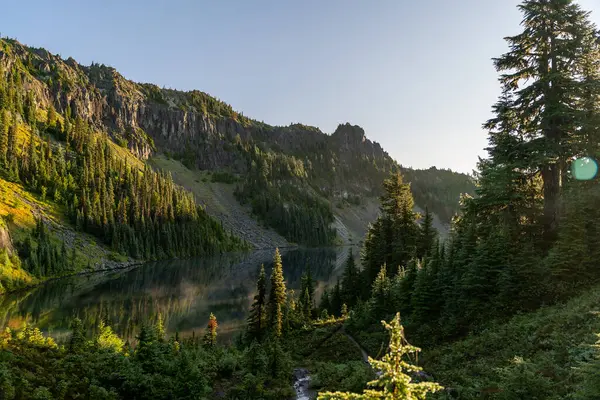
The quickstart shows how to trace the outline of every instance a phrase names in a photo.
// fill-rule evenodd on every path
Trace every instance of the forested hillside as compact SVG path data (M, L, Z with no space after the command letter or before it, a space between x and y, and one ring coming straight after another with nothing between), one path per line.
M597 375L600 357L595 343L599 332L597 295L600 272L598 267L600 236L598 231L600 191L597 161L600 155L600 42L597 27L590 22L589 14L572 1L536 0L521 3L523 33L506 38L510 50L493 61L500 75L502 94L493 108L495 116L484 124L489 140L489 157L478 162L476 197L464 196L447 241L440 241L428 215L421 222L413 211L413 195L401 174L393 174L384 184L385 193L381 200L382 213L367 234L358 268L350 258L342 281L321 302L321 311L340 315L350 308L347 328L373 356L379 355L387 339L377 322L391 317L399 310L409 341L425 348L438 348L427 356L425 364L447 390L431 398L490 399L597 399L600 391Z
M140 260L186 257L243 248L245 244L225 231L196 203L191 194L175 184L167 173L154 172L128 151L119 147L103 132L97 130L80 117L72 115L70 108L63 114L57 112L52 103L44 105L44 97L36 98L36 90L45 90L31 65L10 57L11 47L3 41L0 62L0 184L4 190L2 213L4 241L2 250L5 261L1 263L0 291L8 290L46 278L94 268L97 262L124 261L129 257ZM96 248L104 255L98 261L89 250ZM83 239L86 243L78 245Z
M0 176L5 193L2 206L5 259L0 291L9 290L50 277L86 270L106 268L142 260L193 256L248 247L266 247L293 243L320 246L359 240L372 218L378 188L385 175L399 166L375 143L368 141L361 128L342 124L333 135L324 135L318 129L297 124L289 127L274 127L246 118L221 101L199 91L181 92L126 80L112 68L96 64L86 67L39 49L30 48L10 39L0 39ZM413 171L417 195L446 221L456 209L459 192L472 190L469 177L448 172L432 175L430 171ZM221 197L214 195L214 185L230 186ZM180 162L181 166L173 179L171 167ZM210 181L205 180L202 170L209 173ZM428 188L447 188L443 193Z
M434 168L424 171L401 168L378 144L367 139L363 129L349 124L341 124L332 135L328 135L313 127L297 124L284 127L273 126L250 119L227 104L200 91L183 92L129 81L111 67L94 63L89 67L81 65L71 58L66 60L45 50L28 47L10 39L0 39L0 62L3 80L9 90L20 95L18 106L27 114L31 103L34 107L31 112L48 113L56 131L89 129L102 134L122 152L126 149L141 162L158 158L180 161L190 173L199 175L195 181L177 181L196 194L195 186L209 186L213 182L233 185L235 197L253 218L282 236L289 242L306 245L329 245L340 242L335 228L349 231L355 242L362 237L368 224L377 216L369 211L376 202L383 179L393 170L402 169L413 184L417 206L430 209L442 225L447 224L458 209L458 200L461 193L473 193L472 179L468 176ZM248 228L226 222L235 234L249 239ZM200 182L201 171L212 173L211 182ZM206 212L219 219L223 216L209 205ZM168 164L162 163L168 173Z
M219 346L218 315L210 314L203 337L180 338L178 333L166 337L161 313L142 327L135 344L126 343L101 321L88 339L81 321L75 318L69 340L61 344L33 329L9 330L0 335L0 388L5 398L169 399L174 398L292 399L293 366L313 373L311 384L319 399L390 399L597 400L600 396L600 322L599 318L600 196L598 165L600 154L600 33L585 11L572 0L526 0L521 3L522 32L506 38L509 50L494 60L502 90L491 119L484 124L489 140L488 157L479 161L475 194L463 196L446 241L434 227L433 211L451 218L451 198L469 185L448 171L407 171L379 156L379 147L365 140L357 140L372 150L374 157L351 157L359 128L344 125L330 137L308 127L274 128L252 121L217 100L198 92L182 93L113 79L121 89L152 99L151 111L114 101L99 104L163 132L143 134L134 127L122 138L138 155L152 151L151 136L158 146L167 145L180 116L191 115L183 132L195 132L194 124L205 123L205 132L233 134L233 147L219 147L219 140L178 142L168 151L193 168L217 168L226 158L234 168L214 179L235 182L238 199L249 203L257 217L292 239L310 244L331 240L332 207L326 203L342 193L379 196L380 213L368 230L358 261L350 249L341 279L317 299L310 266L305 270L298 295L289 290L279 250L275 250L271 275L261 266L246 328L233 347ZM186 237L200 229L213 229L210 238L225 234L168 177L140 167L116 165L107 137L90 133L89 123L104 123L99 112L69 120L77 103L56 101L71 110L57 118L51 108L46 113L30 112L32 101L14 96L27 79L11 76L0 99L7 99L3 146L0 159L6 179L20 182L43 201L53 198L77 228L91 233L122 252L163 255L187 254L193 249L213 250L238 243L232 236L213 243L202 235ZM30 235L37 245L20 245L33 255L25 261L28 271L43 271L49 255L55 254L43 223L38 223ZM329 159L313 152L317 142L326 150L329 139L348 149ZM98 90L106 90L106 67L91 66L81 77L103 83ZM148 219L160 221L149 240L141 242L134 228L143 222L153 231ZM433 192L416 188L451 175L457 179ZM108 177L104 180L86 165L97 159ZM33 145L33 155L16 164L12 152L27 154ZM195 158L204 145L215 158ZM421 198L425 211L423 216L415 212L415 200ZM177 207L170 206L153 193L167 194ZM24 145L19 143L23 126L31 128ZM293 136L307 134L316 139L294 142ZM351 168L364 168L365 174L345 175ZM151 116L157 111L169 116L159 120ZM35 127L48 137L39 141ZM302 228L306 223L317 227L312 232ZM19 262L6 253L7 264ZM68 160L80 166L77 175ZM363 199L341 195L351 202ZM114 202L103 200L115 192ZM188 115L190 108L202 110Z

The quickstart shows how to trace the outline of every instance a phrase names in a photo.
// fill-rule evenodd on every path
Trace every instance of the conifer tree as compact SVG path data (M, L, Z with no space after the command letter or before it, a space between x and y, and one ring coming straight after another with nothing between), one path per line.
M600 398L600 334L598 334L598 341L592 347L594 352L593 357L591 360L583 364L579 371L580 376L583 378L582 384L578 389L574 397L579 400L591 400Z
M528 156L520 159L528 170L539 171L543 186L543 224L546 241L552 241L556 232L560 190L567 178L567 159L573 155L571 144L578 131L578 105L576 100L580 94L580 73L588 60L593 54L593 46L597 45L596 40L587 40L596 36L595 27L589 22L589 15L571 0L527 0L518 6L523 15L523 32L515 36L505 38L511 50L494 61L497 70L503 73L500 79L507 94L514 95L514 101L509 103L518 120L517 133Z
M390 281L387 275L387 266L384 264L381 268L379 273L372 286L371 297L371 305L372 317L377 318L382 317L387 312L390 305Z
M257 292L254 297L254 301L251 308L248 320L248 332L251 337L260 340L266 325L266 277L264 267L264 265L261 265L259 276L257 283Z
M304 317L305 321L309 322L312 318L312 300L308 288L306 288L303 295L302 308L302 313Z
M380 389L367 389L361 394L338 392L324 392L319 394L318 400L340 400L355 399L374 400L378 399L403 400L425 400L428 394L438 392L444 388L435 382L422 382L414 383L411 375L423 369L408 362L404 358L422 350L409 344L404 337L404 330L400 322L400 316L398 312L391 323L381 322L390 333L390 341L388 351L380 361L369 357L369 362L373 368L379 371L378 378L367 384L371 387Z
M147 363L152 366L153 361L158 357L158 353L156 343L158 339L155 325L143 323L140 329L139 333L137 337L138 343L135 349L135 357L143 362Z
M343 318L347 318L348 316L348 308L346 304L347 303L344 303L341 308L341 317Z
M325 311L329 312L332 309L330 299L329 292L326 287L322 292L319 308L321 312Z
M98 327L99 332L95 340L95 344L97 348L104 349L108 349L114 352L122 352L124 349L124 342L119 336L114 333L110 326L106 325L103 320L101 320Z
M340 316L341 308L343 303L342 292L341 286L339 278L336 283L331 294L330 299L331 310L330 311L331 315L336 316Z
M283 325L283 311L286 299L286 288L284 279L282 261L279 249L276 249L274 257L274 264L271 276L271 285L269 297L269 315L270 325L275 336L281 336Z
M156 330L157 336L159 342L164 342L166 334L162 314L160 311L157 316L156 326Z
M411 315L413 310L412 305L412 298L418 274L423 264L418 260L412 258L404 269L399 273L399 284L397 288L398 292L395 296L397 303L397 309L406 316Z
M71 323L71 336L69 340L68 350L72 353L79 353L85 350L86 339L83 324L79 318L75 318Z
M433 225L433 216L426 206L425 214L421 223L419 231L418 243L417 250L417 257L422 258L429 255L432 250L435 241L437 236L437 232Z
M414 201L411 193L410 184L404 183L402 175L397 171L384 181L384 193L380 199L381 216L370 227L366 236L362 256L362 262L367 278L367 284L371 285L378 273L381 266L385 263L387 267L387 272L393 275L412 258L416 256L419 237L419 227L417 223L419 216L413 211Z
M310 269L311 268L307 267L306 272L302 275L301 282L301 295L300 302L304 316L306 319L310 320L312 317L312 311L314 308L314 284Z
M352 249L349 249L348 256L345 265L342 280L343 301L353 307L357 298L358 284L358 273L354 259Z

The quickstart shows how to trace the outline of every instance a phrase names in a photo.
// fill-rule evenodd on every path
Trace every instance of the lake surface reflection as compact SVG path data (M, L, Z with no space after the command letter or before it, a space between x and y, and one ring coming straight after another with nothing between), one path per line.
M53 281L33 289L0 297L0 327L20 328L26 324L35 326L59 340L64 340L69 334L69 321L76 316L83 320L90 333L95 333L98 324L102 318L124 339L134 342L141 324L152 320L160 311L167 333L179 332L181 336L202 335L211 311L215 314L219 322L219 342L230 342L244 325L253 298L260 265L264 264L268 277L270 275L274 250L240 254L227 254L209 258L149 263L134 269L76 276ZM305 268L309 267L316 282L316 298L320 297L324 287L334 284L341 275L344 262L350 250L357 257L357 248L342 248L282 250L282 255L285 279L288 289L299 291L301 278Z

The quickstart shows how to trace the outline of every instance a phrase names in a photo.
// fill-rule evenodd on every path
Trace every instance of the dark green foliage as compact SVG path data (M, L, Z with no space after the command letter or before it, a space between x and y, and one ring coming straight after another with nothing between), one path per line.
M328 315L332 308L330 298L329 291L325 288L322 294L320 302L319 308L322 312L326 312Z
M85 335L83 324L81 320L76 318L72 321L71 330L72 330L71 335L68 346L68 351L71 353L80 353L85 351L86 340Z
M74 257L67 256L67 249L64 241L58 241L49 230L46 223L41 219L36 219L36 226L29 235L21 242L16 243L16 247L23 264L24 269L36 277L40 277L60 275L74 272L76 268Z
M375 320L379 319L386 314L391 306L390 280L387 274L387 266L384 264L381 268L372 286L371 297L371 302L370 317Z
M256 293L254 297L254 301L252 305L248 319L248 326L247 333L250 339L256 339L260 341L267 326L267 319L266 312L267 314L266 293L266 277L264 267L262 264L257 282Z
M293 242L312 246L331 245L336 236L335 230L330 227L334 220L330 206L321 199L311 194L311 190L304 186L303 179L305 175L303 164L295 158L269 152L263 152L255 146L246 150L249 169L249 175L242 187L236 189L236 196L240 202L250 204L255 215L287 239Z
M315 301L314 303L315 293L314 282L311 273L310 268L306 268L306 272L302 275L301 280L301 284L299 304L303 317L306 322L310 322L316 314Z
M211 182L219 182L223 183L232 184L238 182L238 177L228 172L222 172L216 171L212 173L211 178Z
M457 173L447 169L441 169L434 167L424 170L417 170L409 168L401 168L401 173L411 185L411 191L416 203L439 217L441 221L447 223L451 222L452 218L459 212L459 200L461 195L466 194L473 195L475 192L475 183L473 177L465 174Z
M28 328L20 332L4 332L1 337L0 356L0 398L7 399L67 398L106 399L186 399L214 398L225 388L227 395L233 398L256 398L257 390L260 398L272 399L289 398L291 394L289 354L276 342L265 349L255 343L242 351L232 348L215 347L208 350L190 338L180 341L173 337L166 341L159 340L154 326L145 326L140 333L138 343L132 356L125 354L120 345L113 346L106 343L120 342L105 326L97 337L89 339L81 334L81 323L75 323L74 332L67 348L60 347L51 339L45 337L36 329ZM252 385L249 379L239 379L252 374Z
M155 259L203 255L245 247L239 240L226 232L196 204L191 194L175 185L168 174L156 173L147 167L132 166L116 152L106 136L94 133L88 123L79 117L73 118L70 105L61 116L52 104L47 107L46 120L36 121L36 100L33 93L23 90L22 73L16 65L1 79L2 97L7 93L13 99L9 102L3 101L0 110L0 174L4 179L22 183L27 189L39 194L42 201L52 201L64 207L76 228L94 235L118 252L142 259ZM52 242L39 232L33 238L37 245L24 256L29 271L41 277L71 271L76 267L68 263L56 263ZM152 147L152 140L140 129L127 128L125 134L131 143L140 137ZM51 136L60 142L53 142Z
M437 237L437 232L433 226L433 217L428 208L427 208L421 224L420 229L419 236L417 242L417 257L422 258L429 255L433 248L434 243Z
M580 375L582 378L582 384L576 394L576 398L582 400L591 400L596 398L600 398L600 334L598 334L598 340L592 347L593 353L590 360L586 361L581 367L580 371Z
M348 257L346 261L342 278L341 284L343 292L342 296L344 302L347 306L352 307L355 303L357 299L357 293L360 293L360 283L359 272L355 263L354 257L351 248L348 253Z
M419 227L416 221L418 217L413 211L414 202L410 190L410 185L404 183L401 173L396 173L384 182L384 194L381 198L381 215L373 224L367 234L364 245L362 257L363 270L367 281L369 285L374 281L382 265L386 263L388 273L393 277L401 268L406 266L409 260L416 256L417 246L419 239Z
M374 377L373 371L362 361L351 361L346 363L322 362L316 364L314 374L311 378L311 385L321 391L342 391L347 392L360 393Z
M449 342L479 332L481 336L476 345L469 339L452 350L445 367L449 374L441 380L455 384L459 398L519 399L524 398L563 399L573 394L575 375L569 367L578 357L569 338L560 336L562 330L539 321L540 329L532 333L530 324L524 322L499 336L497 330L513 315L531 311L578 294L600 280L596 261L600 256L598 177L588 181L577 181L568 168L572 158L590 154L598 161L598 99L600 95L600 75L596 69L600 62L600 50L593 27L578 6L569 0L525 1L520 8L524 14L525 33L508 39L511 51L495 61L502 73L503 92L494 108L496 116L484 125L489 131L489 159L480 160L476 197L462 196L460 214L454 218L450 235L444 244L437 244L429 216L424 219L413 243L413 223L390 235L403 219L398 204L410 204L399 185L388 181L382 199L382 215L371 227L365 240L362 254L363 276L374 283L372 292L355 305L347 323L348 329L373 355L378 355L385 338L373 326L373 319L389 317L398 310L403 315L407 331L416 342L432 345ZM580 387L581 398L594 398L597 383L591 376L596 370L596 360L588 357L579 379L589 383ZM521 345L495 359L495 369L478 360L482 351L494 352L509 346L501 342L515 340ZM587 321L589 306L572 317ZM390 263L401 265L400 274L390 273ZM563 56L569 63L556 63Z
M330 304L331 308L329 311L330 315L337 317L341 315L341 308L343 304L342 290L341 285L339 279L338 280L331 293L330 298Z

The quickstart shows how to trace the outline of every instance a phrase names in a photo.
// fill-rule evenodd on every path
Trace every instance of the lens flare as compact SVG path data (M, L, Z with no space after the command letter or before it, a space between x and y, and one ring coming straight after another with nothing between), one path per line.
M589 180L593 179L596 175L598 171L598 166L595 160L589 157L582 157L573 161L572 166L572 173L575 179L580 180Z

